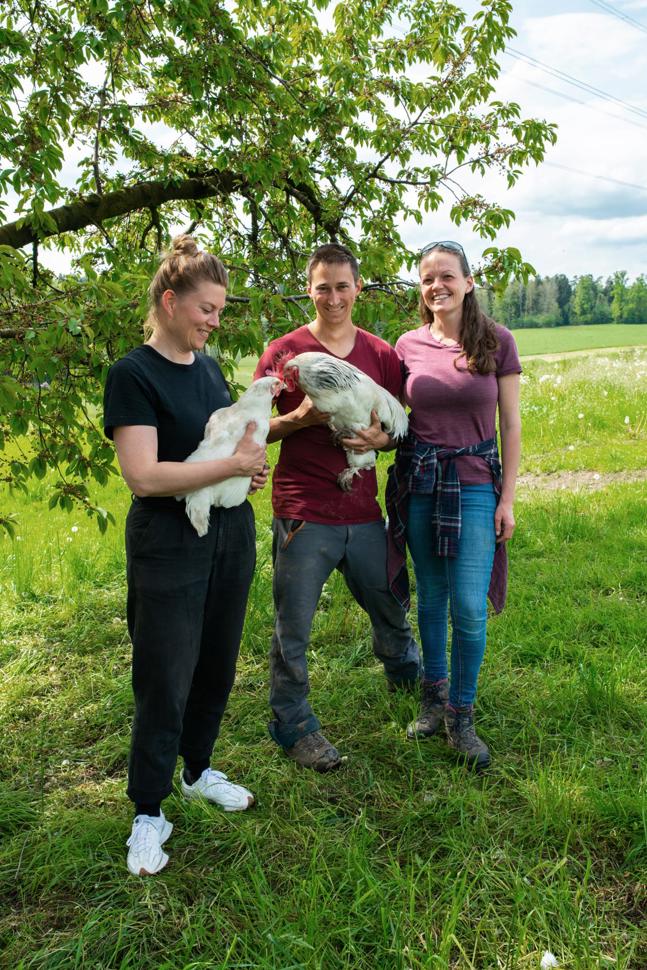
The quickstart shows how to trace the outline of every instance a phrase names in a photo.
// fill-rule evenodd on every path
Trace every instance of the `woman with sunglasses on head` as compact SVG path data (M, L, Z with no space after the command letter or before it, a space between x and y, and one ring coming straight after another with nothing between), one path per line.
M463 249L457 242L443 241L429 245L421 252L419 309L423 325L401 336L395 348L405 368L404 402L411 408L409 437L398 450L387 488L389 519L389 571L392 590L401 603L409 603L405 553L408 544L416 577L418 618L424 661L421 709L418 719L406 728L410 740L431 737L444 725L449 746L470 766L480 770L490 763L489 749L474 731L473 710L479 672L486 647L487 594L497 612L504 606L507 572L504 546L514 532L513 500L520 453L519 378L521 367L512 333L486 316L477 304L473 278ZM452 622L451 677L447 665L448 606ZM497 411L501 443L501 458L498 452L496 434Z
M211 333L219 327L228 283L227 270L217 257L200 249L189 235L174 238L171 251L164 256L149 288L150 309L146 341L110 367L105 389L104 425L107 436L113 438L123 476L134 497L126 520L127 604L128 626L133 646L132 681L135 703L127 792L135 807L126 865L133 875L155 875L169 862L163 847L173 828L162 813L161 802L170 794L178 753L184 761L179 789L187 799L200 798L233 812L253 805L252 793L209 765L234 677L249 590L255 566L255 529L253 512L248 502L231 508L212 508L208 533L200 538L175 496L237 476L251 477L253 491L266 484L265 449L253 441L254 422L249 424L232 457L191 463L184 462L200 443L211 412L232 404L228 387L216 361L202 352Z

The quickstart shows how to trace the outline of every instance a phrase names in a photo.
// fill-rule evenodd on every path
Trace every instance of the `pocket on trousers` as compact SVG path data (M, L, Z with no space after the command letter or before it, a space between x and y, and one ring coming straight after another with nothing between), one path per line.
M280 546L281 550L286 550L294 538L301 530L305 525L305 520L289 519L278 519L279 524Z
M154 530L155 509L140 507L131 507L126 524L126 550L128 557L135 556L145 548Z

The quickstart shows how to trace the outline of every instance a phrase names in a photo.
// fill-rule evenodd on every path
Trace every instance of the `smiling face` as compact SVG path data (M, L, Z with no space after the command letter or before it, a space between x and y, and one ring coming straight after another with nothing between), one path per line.
M474 281L472 276L465 276L461 267L461 261L457 254L440 250L434 250L423 258L420 264L421 295L423 302L435 317L451 319L454 315L461 319L464 296L474 289Z
M352 308L361 289L361 281L355 281L351 267L348 263L327 263L321 262L312 268L308 292L315 306L318 323L330 328L342 328L351 323Z
M184 354L203 349L211 333L220 326L220 315L226 303L226 292L225 287L204 279L193 289L177 295L173 290L166 290L161 297L161 311L158 315L163 335L177 352Z

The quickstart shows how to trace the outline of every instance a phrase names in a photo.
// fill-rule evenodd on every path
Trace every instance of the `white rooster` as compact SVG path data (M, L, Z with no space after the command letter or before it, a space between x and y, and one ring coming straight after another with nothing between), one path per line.
M207 422L203 439L193 453L186 458L186 462L197 462L229 457L233 454L250 421L257 422L252 438L258 444L264 446L267 438L273 398L285 387L279 377L269 376L256 380L241 396L238 401L228 407L214 411ZM204 536L208 531L211 506L228 508L239 505L247 498L252 476L236 476L191 492L184 496L177 496L178 500L186 497L186 513L199 536Z
M405 435L408 427L408 419L404 409L397 399L358 368L344 361L322 352L305 352L279 363L280 372L286 382L294 381L309 397L317 409L330 415L329 425L334 432L336 440L354 436L353 432L367 428L371 423L371 411L376 411L384 429L395 440ZM375 466L376 454L374 450L361 454L345 449L348 466L338 477L337 482L344 491L351 491L353 477L365 469Z

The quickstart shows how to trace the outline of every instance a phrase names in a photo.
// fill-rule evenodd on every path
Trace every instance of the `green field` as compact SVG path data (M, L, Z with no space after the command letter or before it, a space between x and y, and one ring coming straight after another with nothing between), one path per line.
M593 349L647 346L647 325L608 325L574 326L551 328L513 330L513 333L521 356L528 356L574 352ZM240 382L246 386L251 382L256 364L256 358L245 358L240 363L238 373Z
M604 324L588 326L573 326L550 328L513 330L514 336L521 355L539 355L580 351L591 349L631 346L647 346L647 325L624 325Z
M255 496L259 556L237 678L213 764L255 791L259 804L247 813L228 815L173 794L164 809L176 828L168 845L172 863L157 878L141 881L126 874L124 849L132 817L124 790L132 702L126 625L122 522L130 497L116 478L100 495L120 524L103 537L85 516L47 511L47 480L36 482L31 497L0 495L0 505L18 513L17 539L0 538L0 736L0 967L21 970L243 970L536 970L545 949L554 952L563 970L640 970L647 966L647 693L645 688L646 484L616 482L597 491L522 489L517 505L518 531L512 543L510 605L491 622L477 720L494 756L491 772L475 777L454 763L440 737L421 744L406 742L404 728L416 709L413 697L389 694L372 655L367 622L336 574L328 583L315 621L310 662L313 702L328 735L349 759L343 770L325 777L299 770L276 749L267 733L267 655L272 625L269 494ZM524 451L522 472L592 472L645 469L647 351L630 349L602 360L591 357L525 364L523 389ZM389 457L380 456L382 482Z

